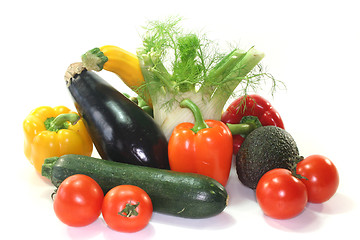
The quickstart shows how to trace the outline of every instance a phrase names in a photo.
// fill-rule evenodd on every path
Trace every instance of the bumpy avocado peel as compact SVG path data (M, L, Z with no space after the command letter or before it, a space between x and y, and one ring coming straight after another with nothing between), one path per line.
M299 152L296 143L290 134L283 129L273 126L265 126L256 129L248 135L242 144L236 157L236 169L239 180L246 186L253 189L256 189L257 184L261 177L268 171L275 168L283 168L293 170L294 165L299 161Z

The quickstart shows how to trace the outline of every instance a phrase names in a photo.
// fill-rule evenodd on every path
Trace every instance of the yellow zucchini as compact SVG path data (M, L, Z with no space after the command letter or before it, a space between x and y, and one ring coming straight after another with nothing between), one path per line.
M134 54L127 51L119 47L111 45L105 45L99 48L95 48L85 53L82 57L82 61L87 70L101 71L103 69L114 73L130 88L139 95L151 106L151 100L148 93L141 88L145 81L141 71L140 65L138 57Z

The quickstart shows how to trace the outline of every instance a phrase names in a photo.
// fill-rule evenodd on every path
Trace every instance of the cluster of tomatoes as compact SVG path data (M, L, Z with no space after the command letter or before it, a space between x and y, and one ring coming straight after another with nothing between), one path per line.
M136 232L146 227L150 221L153 211L153 206L149 195L142 189L136 186L130 185L120 185L107 192L105 196L99 184L93 179L85 175L77 174L69 177L63 181L57 190L54 200L54 210L57 217L64 223L70 226L79 227L88 225L95 221L102 214L104 221L111 229L122 232Z
M278 219L286 219L294 217L301 213L305 208L308 202L315 203L322 203L330 199L335 193L339 184L339 175L336 167L329 159L321 155L311 155L298 163L296 167L296 172L295 176L290 170L280 168L271 170L264 174L258 183L256 190L256 198L262 210L267 216Z

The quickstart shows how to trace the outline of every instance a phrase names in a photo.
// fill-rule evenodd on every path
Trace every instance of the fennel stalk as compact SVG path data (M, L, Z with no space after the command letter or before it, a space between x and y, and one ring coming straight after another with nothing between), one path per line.
M194 122L194 117L189 109L180 108L179 104L183 99L187 98L194 102L200 109L205 119L220 120L223 108L229 98L241 83L241 94L246 94L249 89L257 90L261 81L270 78L275 86L275 81L270 74L256 72L264 54L253 47L246 51L235 48L227 54L220 53L216 45L207 39L205 35L199 35L192 33L186 33L178 26L181 18L171 18L164 21L152 21L145 27L146 32L143 38L143 47L138 49L137 53L145 81L144 87L150 94L153 103L154 117L168 139L176 125L182 122Z

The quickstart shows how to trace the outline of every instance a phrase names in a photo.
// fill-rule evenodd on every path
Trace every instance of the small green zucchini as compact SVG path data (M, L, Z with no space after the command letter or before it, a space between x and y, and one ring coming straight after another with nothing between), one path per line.
M120 185L134 185L139 187L146 191L152 200L154 211L166 214L187 218L205 218L217 215L223 211L227 205L228 195L225 188L215 180L203 175L188 173L183 173L167 170L129 164L79 155L66 155L59 157L55 157L46 159L42 167L42 175L50 179L53 184L57 187L68 177L75 174L85 174L97 181L103 190L105 194L114 187Z

